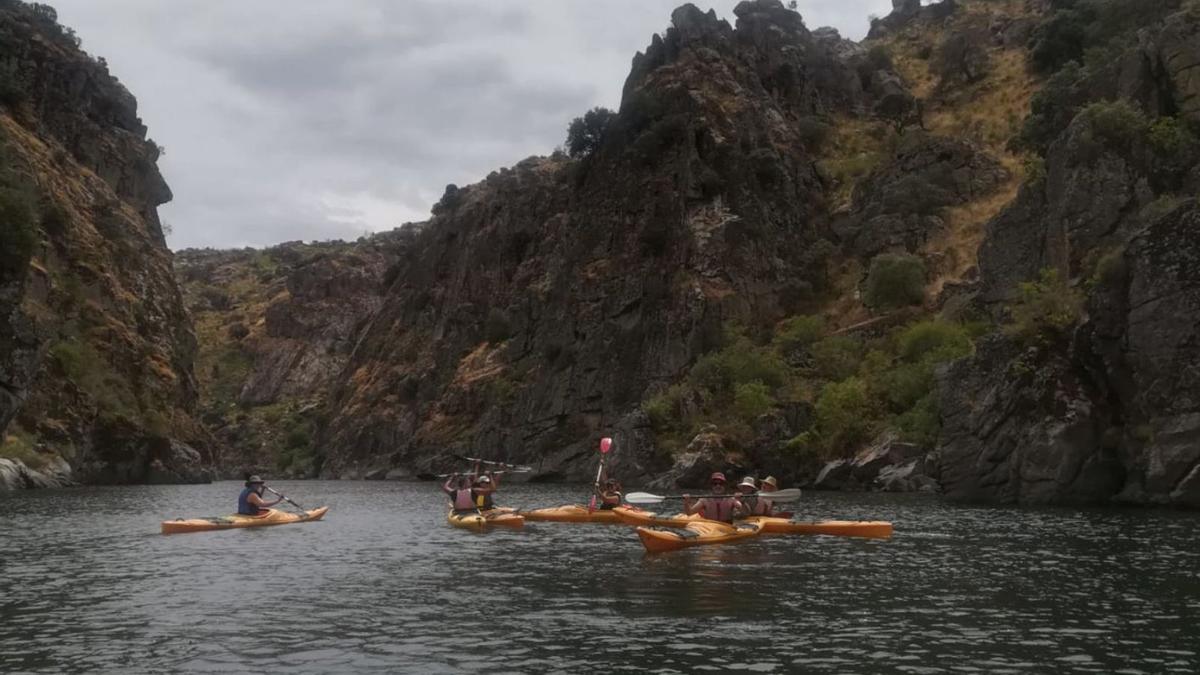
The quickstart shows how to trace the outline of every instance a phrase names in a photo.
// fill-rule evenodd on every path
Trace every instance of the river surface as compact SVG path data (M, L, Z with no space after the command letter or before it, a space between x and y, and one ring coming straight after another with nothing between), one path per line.
M0 672L513 672L695 672L702 671L876 673L1014 672L1197 673L1200 665L1200 514L1144 510L1027 510L954 507L925 496L806 494L797 509L804 518L889 519L897 527L891 540L793 536L647 556L631 529L619 526L534 523L521 532L471 533L447 527L441 500L432 484L327 481L276 484L303 505L330 505L326 521L272 528L160 536L160 519L227 514L241 484L98 488L0 493ZM579 487L513 486L502 491L501 503L532 508L579 501Z

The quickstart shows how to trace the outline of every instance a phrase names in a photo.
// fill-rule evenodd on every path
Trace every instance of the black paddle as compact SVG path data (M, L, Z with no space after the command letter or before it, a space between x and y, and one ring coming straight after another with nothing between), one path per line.
M264 489L272 493L301 511L303 515L309 515L306 509L283 494L264 484Z

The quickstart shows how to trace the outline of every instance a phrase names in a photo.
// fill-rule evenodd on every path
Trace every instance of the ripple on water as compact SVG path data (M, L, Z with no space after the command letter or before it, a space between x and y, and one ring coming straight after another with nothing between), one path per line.
M161 518L221 513L237 492L237 484L87 489L0 495L0 671L68 672L145 670L206 672L251 670L301 672L574 672L603 669L615 672L898 672L920 674L959 672L1198 672L1200 636L1193 626L1200 608L1198 516L1171 512L952 508L931 499L880 495L816 495L799 504L803 518L891 519L898 527L890 542L812 537L773 538L647 557L628 528L531 523L525 531L478 535L448 528L434 487L416 484L315 482L284 485L300 502L331 505L328 521L301 526L168 537L156 534ZM578 489L520 486L505 491L510 503L531 507L578 499Z

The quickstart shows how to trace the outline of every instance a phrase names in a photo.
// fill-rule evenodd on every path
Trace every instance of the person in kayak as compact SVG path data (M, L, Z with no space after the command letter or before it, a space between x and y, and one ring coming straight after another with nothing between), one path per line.
M475 507L481 512L485 512L495 508L493 495L498 488L498 478L490 472L477 477L473 489L473 496Z
M238 499L238 515L259 516L263 514L270 508L282 502L282 497L270 502L265 501L262 497L265 487L265 481L256 475L251 475L245 483L245 487Z
M751 476L747 476L738 484L737 489L742 507L738 515L743 516L769 516L773 507L772 501L758 495L759 489L756 480Z
M457 474L452 474L443 486L443 490L450 499L451 507L457 514L474 513L478 511L475 502L475 491L472 487L470 477Z
M683 503L685 512L690 515L700 513L705 519L723 522L732 524L735 515L743 508L740 500L735 496L725 494L726 488L726 480L724 474L720 472L714 472L710 478L710 487L713 495L696 500L687 494L683 495L684 499Z
M623 498L620 484L616 479L607 478L596 492L600 500L599 508L602 510L611 510L621 505Z
M778 491L778 483L776 478L772 476L768 476L762 480L759 489L760 494L757 499L758 502L765 505L761 513L754 514L759 515L771 516L775 513L774 501L763 494Z

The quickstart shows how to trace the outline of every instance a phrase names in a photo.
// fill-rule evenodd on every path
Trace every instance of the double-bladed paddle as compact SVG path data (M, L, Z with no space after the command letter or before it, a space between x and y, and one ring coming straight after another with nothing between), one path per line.
M528 472L533 470L532 466L522 465L518 465L499 461L480 459L452 453L451 456L464 461L471 463L483 464L503 467L515 471Z
M788 502L798 500L801 496L801 491L798 487L770 492L761 492L750 494L743 494L729 493L723 494L689 495L693 499L720 497L739 497L754 496L772 500L774 502ZM674 495L664 496L641 492L636 492L625 495L625 501L631 504L646 505L659 503L666 500L684 499L684 495Z

